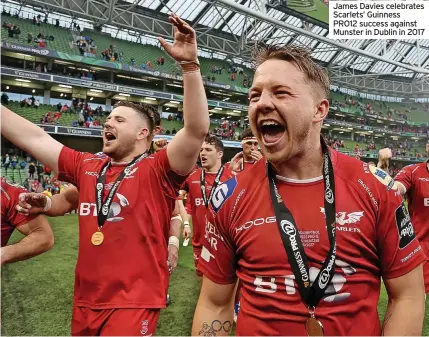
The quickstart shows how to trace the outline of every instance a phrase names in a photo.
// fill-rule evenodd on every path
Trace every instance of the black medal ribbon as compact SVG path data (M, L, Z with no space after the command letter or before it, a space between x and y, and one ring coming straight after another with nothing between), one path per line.
M136 164L149 155L149 152L146 152L141 155L135 158L130 162L127 166L119 175L109 192L104 202L103 201L103 191L106 179L106 173L111 164L109 160L102 168L100 173L97 179L96 192L96 207L99 230L102 228L107 218L113 198L121 183L124 177L131 172L131 170Z
M203 168L202 170L200 178L200 185L203 201L206 208L208 208L208 206L211 200L215 190L219 184L221 176L222 176L224 169L223 165L217 173L208 199L207 198L205 182L205 171Z
M275 181L276 174L269 163L267 165L267 172L270 188L270 194L279 230L286 253L297 283L300 295L303 302L309 307L316 307L323 296L335 272L336 246L336 223L335 190L333 167L328 147L323 139L321 139L323 158L324 200L326 223L330 245L330 249L321 269L313 283L311 285L307 256L304 249L296 223L290 211L284 203L278 191Z

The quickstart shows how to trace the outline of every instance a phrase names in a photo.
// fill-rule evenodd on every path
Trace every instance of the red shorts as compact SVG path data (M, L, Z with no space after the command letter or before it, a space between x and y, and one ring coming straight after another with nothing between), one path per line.
M201 253L201 249L199 248L193 248L193 252L194 262L195 267L197 276L202 277L203 275L203 273L199 270L198 266L199 260Z
M72 317L72 324L71 328L73 336L151 336L155 334L157 324L161 309L92 309L85 307L78 307L74 306Z

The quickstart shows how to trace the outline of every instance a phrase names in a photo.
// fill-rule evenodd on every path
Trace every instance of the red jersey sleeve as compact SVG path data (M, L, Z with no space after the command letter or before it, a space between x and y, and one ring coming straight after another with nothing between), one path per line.
M230 284L236 282L236 275L237 261L235 247L230 230L231 226L231 218L230 214L231 206L231 200L235 201L233 193L237 183L236 179L232 179L218 186L214 194L208 211L206 215L205 234L202 240L202 249L199 261L199 268L203 273L207 277L214 282L220 284ZM232 196L229 201L226 200Z
M24 224L29 222L38 216L37 214L25 216L17 212L16 207L19 201L19 193L28 193L28 190L18 185L7 182L2 179L1 188L2 186L1 205L1 214L6 217L7 222L13 226L18 227Z
M74 185L78 187L80 186L79 182L80 172L84 160L93 157L94 155L87 153L77 151L69 148L64 145L59 155L58 166L59 171L58 174L58 180L63 181L69 182Z
M169 197L176 199L179 190L181 190L189 174L182 175L174 171L171 167L168 158L166 149L163 149L154 155L156 162L157 171L159 175L160 179L160 184L163 189L164 193Z
M377 234L377 239L378 249L380 253L381 268L383 278L387 279L399 277L408 273L427 259L417 238L407 210L402 200L398 193L392 190L388 191L382 186L380 207L378 215Z
M406 188L407 192L412 188L413 182L413 170L415 169L415 165L409 165L405 167L395 176L395 181L400 182Z

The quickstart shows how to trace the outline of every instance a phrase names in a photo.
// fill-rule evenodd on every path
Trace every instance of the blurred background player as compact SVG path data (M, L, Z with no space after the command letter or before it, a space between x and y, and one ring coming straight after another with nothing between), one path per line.
M415 231L425 254L429 257L429 159L424 162L406 166L396 175L394 184L392 188L398 191L400 194L405 196L408 202L408 208ZM379 161L378 166L387 173L389 168L389 161L392 157L392 151L388 147L379 151ZM425 280L425 292L429 294L429 260L423 264ZM426 145L426 151L429 158L429 140Z
M224 146L221 140L215 136L207 136L201 148L200 154L201 168L194 171L185 182L184 190L188 192L187 197L186 211L189 216L188 221L192 219L193 229L193 235L192 239L195 269L198 276L203 276L198 267L198 263L201 252L201 245L203 237L208 235L205 225L206 212L210 201L214 197L214 193L217 187L234 175L228 168L222 165L222 161ZM213 238L210 244L216 248L217 239Z
M20 193L27 192L23 187L9 182L5 179L1 177L1 265L8 263L25 260L43 253L51 249L54 244L54 236L50 226L45 216L41 215L34 215L27 217L18 213L15 207L18 203ZM10 237L15 229L25 236L18 242L14 244L7 245Z
M173 13L168 19L174 25L174 44L170 45L160 37L161 46L182 66L184 94L184 127L175 135L167 148L153 155L148 156L154 125L152 108L147 105L121 101L115 105L104 126L103 152L108 158L72 150L59 143L35 125L2 107L2 134L17 146L35 157L58 173L60 179L74 184L79 189L79 251L76 271L74 307L72 321L72 335L139 335L143 321L147 321L147 334L154 334L161 308L165 308L169 276L167 250L170 219L179 190L196 163L202 143L209 129L208 107L198 61L195 30ZM138 255L140 259L129 259ZM142 191L150 193L142 196Z
M231 331L233 312L233 294L238 276L241 284L240 310L236 328L237 335L410 335L421 335L424 317L424 285L422 263L426 258L416 237L401 198L388 188L390 181L377 179L378 171L372 172L367 164L328 148L321 136L322 123L329 111L328 95L330 84L326 71L311 58L311 52L299 47L288 45L267 48L258 52L256 59L257 66L252 86L249 91L249 123L259 142L265 161L259 160L251 170L238 174L219 188L219 198L211 203L207 216L206 227L217 229L203 240L199 268L204 274L202 286L194 318L192 334L207 334L226 335ZM390 299L382 328L377 311L382 277ZM214 250L210 243L212 237L222 237Z
M231 160L229 164L229 169L237 173L241 172L250 168L259 160L263 157L262 156L259 150L258 140L254 136L250 128L248 128L242 132L241 139L242 151L236 154Z

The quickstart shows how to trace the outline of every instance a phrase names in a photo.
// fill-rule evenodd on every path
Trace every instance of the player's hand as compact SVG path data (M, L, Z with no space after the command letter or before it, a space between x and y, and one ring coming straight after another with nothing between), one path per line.
M183 238L186 239L191 239L192 237L192 231L190 227L191 226L184 226L183 233Z
M165 51L177 61L193 61L197 60L198 53L197 48L196 34L193 28L188 24L176 15L171 13L169 17L169 22L173 24L174 36L174 42L172 45L168 43L162 38L158 38L162 47L166 50Z
M243 153L242 151L238 153L231 159L229 167L230 170L236 172L240 171L242 165L243 159Z
M393 157L391 149L387 148L386 148L379 150L379 160L389 160Z
M169 273L172 274L174 270L177 266L178 260L179 250L175 245L171 245L171 243L168 247L168 258L167 262L169 269Z
M257 150L255 150L251 152L251 156L255 161L259 161L262 157L262 154Z
M32 193L21 193L19 196L19 201L16 206L16 210L21 214L25 215L42 213L46 205L47 199L46 201L46 196L41 193L36 193L30 192Z
M160 139L158 139L154 140L154 146L155 152L157 152L161 150L167 146L168 144L168 139L162 138Z

